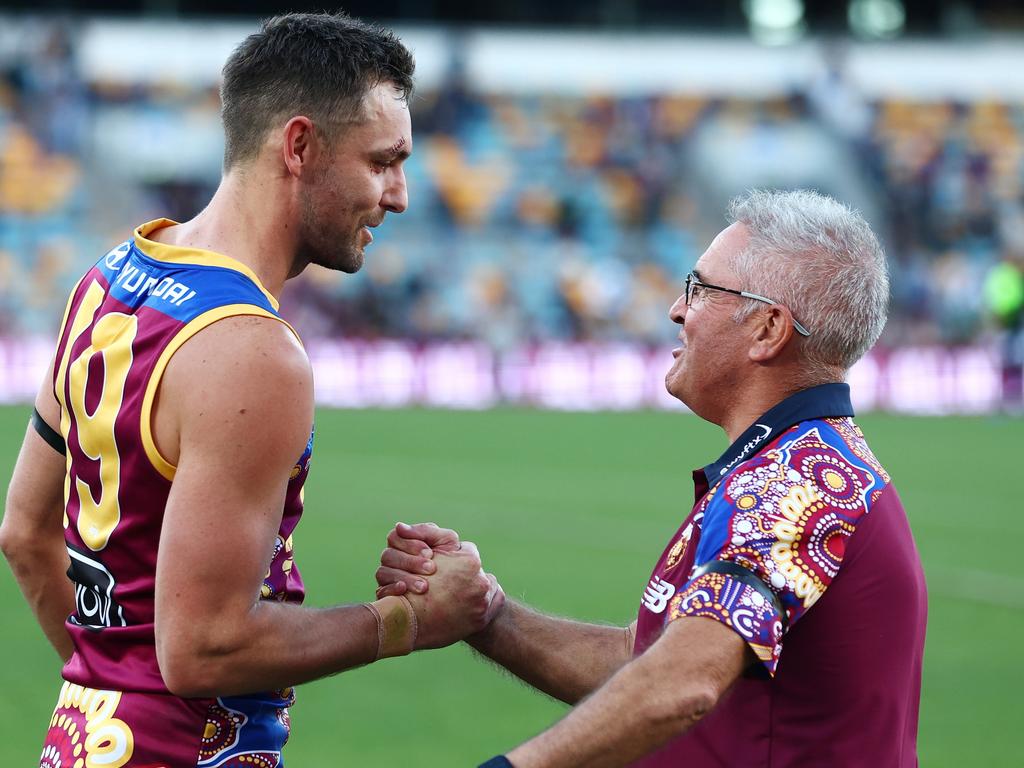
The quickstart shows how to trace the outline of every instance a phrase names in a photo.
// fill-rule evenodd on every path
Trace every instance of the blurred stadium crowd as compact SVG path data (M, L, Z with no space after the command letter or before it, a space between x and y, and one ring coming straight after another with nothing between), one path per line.
M497 351L538 340L627 340L653 345L667 343L675 334L665 315L687 271L722 223L723 197L710 191L724 167L709 167L708 148L723 143L735 161L776 153L780 165L798 163L802 154L846 159L823 169L822 190L842 197L847 186L828 175L856 176L859 201L886 242L893 275L892 313L882 345L965 344L993 338L992 329L1021 327L1024 299L1024 104L983 101L953 103L863 99L843 78L841 55L835 55L809 87L772 100L682 95L516 95L474 92L455 65L440 86L418 93L412 106L416 151L407 166L411 203L408 212L385 223L358 279L311 269L290 287L284 309L307 337L483 340ZM76 65L74 35L64 26L41 21L0 60L0 336L50 332L59 320L66 293L85 267L126 235L129 226L157 216L190 217L204 204L218 180L219 144L194 137L218 137L216 89L168 81L133 86L84 80ZM145 166L145 146L171 146L195 172ZM182 125L195 127L195 136L183 135Z

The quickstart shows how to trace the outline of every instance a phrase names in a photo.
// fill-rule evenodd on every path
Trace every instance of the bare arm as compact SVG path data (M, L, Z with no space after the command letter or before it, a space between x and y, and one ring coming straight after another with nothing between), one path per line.
M634 625L624 628L582 622L546 615L510 600L485 630L466 639L472 647L534 687L571 705L598 688L622 666L628 662L632 654ZM457 532L427 523L411 526L399 523L388 535L388 547L381 555L382 564L377 573L378 595L400 594L426 590L426 578L416 575L433 573L433 552L449 551L458 546L459 538Z
M611 768L628 764L687 731L716 705L720 698L755 657L747 644L731 628L710 619L685 617L673 621L653 646L632 661L635 623L625 630L580 623L546 616L510 601L486 629L466 641L534 686L568 702L582 701L559 723L507 755L515 768L569 768L573 766ZM377 574L378 595L430 589L430 557L458 544L458 535L429 523L410 526L400 524L390 532Z
M625 666L592 696L584 701L553 727L510 752L507 757L516 768L567 768L574 766L609 768L626 765L685 732L711 710L753 657L749 648L731 628L712 620L701 618L681 618L671 623L658 641L642 655Z
M65 545L63 529L65 458L44 441L30 424L25 436L8 491L4 516L0 531L0 546L22 591L45 635L63 660L68 660L74 650L64 622L74 610L74 587L66 575L70 562ZM46 422L56 430L60 420L59 407L52 394L52 368L44 378L34 405Z
M574 704L601 686L621 667L628 662L632 653L632 629L586 623L542 614L522 604L509 600L504 608L484 631L467 638L467 642L475 649L534 687L569 704Z
M319 610L257 599L281 520L288 476L308 440L313 414L312 378L307 359L287 328L273 320L246 317L223 320L202 331L175 354L161 384L157 438L178 448L167 457L176 460L177 467L165 513L158 557L156 591L156 645L161 671L170 691L186 696L246 693L297 684L375 660L378 647L378 627L374 615L361 604ZM481 603L490 586L479 570L479 559L468 553L438 568L437 579L453 577L455 587L470 594L459 615L416 607L423 625L420 645L448 643L483 626ZM444 584L435 584L434 605L446 609ZM440 638L428 621L435 614L447 633Z

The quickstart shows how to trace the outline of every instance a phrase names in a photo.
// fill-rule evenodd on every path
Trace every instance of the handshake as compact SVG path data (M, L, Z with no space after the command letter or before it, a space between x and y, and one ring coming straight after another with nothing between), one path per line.
M414 650L440 648L461 640L486 628L505 603L504 593L494 576L483 571L478 550L473 543L460 541L457 532L429 523L413 525L398 523L387 535L388 546L381 554L381 564L376 573L378 585L376 602L365 604L378 620L378 658L407 654Z

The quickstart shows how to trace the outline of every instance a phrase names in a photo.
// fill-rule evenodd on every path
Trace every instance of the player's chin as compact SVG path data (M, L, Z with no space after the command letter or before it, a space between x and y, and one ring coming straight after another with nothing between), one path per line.
M361 248L359 251L348 255L349 256L344 262L340 269L347 274L353 274L358 272L363 267L365 259Z
M337 254L330 258L315 262L329 269L343 272L347 274L353 274L359 271L364 265L364 255L362 247L355 247L342 253Z

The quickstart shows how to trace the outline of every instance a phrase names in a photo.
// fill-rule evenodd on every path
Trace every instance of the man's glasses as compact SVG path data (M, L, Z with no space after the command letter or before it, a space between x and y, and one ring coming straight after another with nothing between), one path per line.
M690 272L687 276L685 282L685 306L690 307L694 299L700 299L706 291L711 290L727 293L777 306L779 303L763 296L745 291L731 289L702 282L694 273ZM812 333L794 317L793 324L796 331L807 338Z

